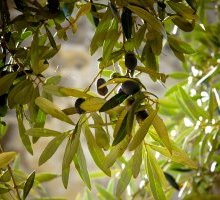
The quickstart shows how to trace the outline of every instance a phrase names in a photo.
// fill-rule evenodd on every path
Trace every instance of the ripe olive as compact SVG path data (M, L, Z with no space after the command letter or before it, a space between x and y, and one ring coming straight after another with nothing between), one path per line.
M79 106L86 100L82 98L78 98L75 102L75 108L77 113L79 114L83 114L85 111Z
M130 70L134 70L137 65L137 59L134 53L130 52L128 53L126 53L125 56L125 66Z
M50 11L54 13L57 13L55 12L59 11L59 0L50 0L46 1L48 2L47 6L49 10Z
M138 92L139 90L140 92L140 87L138 83L133 81L126 81L122 84L121 88L122 92L123 92L128 95L132 95Z
M163 11L166 7L166 4L164 2L160 2L159 0L158 5Z
M136 114L136 119L139 123L140 122L144 120L149 116L146 110L140 110L142 111L138 111Z
M97 80L97 90L100 95L104 96L108 93L108 89L107 86L100 88L99 87L107 82L104 80L106 79L100 78Z
M132 34L132 28L133 24L132 15L131 9L130 11L129 9L125 7L124 9L123 7L123 11L121 16L121 20L123 32L126 38L129 39L131 38Z

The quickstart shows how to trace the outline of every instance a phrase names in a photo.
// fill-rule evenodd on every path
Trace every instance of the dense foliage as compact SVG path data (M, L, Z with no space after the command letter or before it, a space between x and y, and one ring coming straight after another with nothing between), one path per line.
M7 128L4 118L7 114L9 109L15 109L20 137L24 146L29 153L33 155L32 144L37 142L42 137L52 137L45 149L38 149L42 151L39 161L39 166L48 161L58 149L63 142L66 146L63 157L61 177L64 187L68 187L70 168L73 164L89 190L93 189L90 178L82 145L82 137L86 140L88 149L95 163L102 173L112 178L106 188L100 185L96 185L98 199L154 199L159 200L170 199L177 194L182 199L219 199L219 189L215 190L219 184L220 141L219 136L219 108L220 104L219 91L220 85L219 78L220 46L219 5L217 1L193 0L139 0L82 1L72 0L14 0L14 7L20 13L12 19L7 0L0 0L1 13L0 28L0 137L3 138ZM59 85L61 76L48 77L45 72L50 67L48 61L56 55L60 48L57 39L68 40L66 32L71 29L73 34L78 30L78 19L85 15L95 28L95 33L91 41L90 50L92 55L101 47L103 56L99 59L99 72L90 85L86 89L67 88ZM1 146L0 161L0 198L5 200L18 199L54 199L49 197L44 197L40 191L41 183L59 177L53 174L38 174L34 172L28 175L16 165L16 152L5 152ZM169 46L172 51L169 56L176 56L183 64L182 72L175 72L169 75L160 73L160 56L164 46ZM168 77L180 80L176 85L168 89L163 98L158 99L157 94L151 93L138 77L142 74L147 74L153 81L165 84ZM44 127L48 115L68 124L73 128L61 132ZM73 106L61 110L53 100L53 96L72 98L75 102ZM96 199L95 194L87 190L81 199ZM209 9L218 11L209 20L208 13ZM94 83L97 88L97 93L90 90ZM73 121L72 115L80 116L78 121Z

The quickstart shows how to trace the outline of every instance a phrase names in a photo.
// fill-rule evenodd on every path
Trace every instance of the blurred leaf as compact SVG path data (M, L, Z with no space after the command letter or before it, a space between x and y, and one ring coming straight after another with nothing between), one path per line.
M0 96L1 96L7 92L13 83L13 82L17 75L17 72L13 72L15 73L10 73L0 78Z
M42 153L39 159L39 165L41 165L47 161L47 160L51 158L61 144L66 137L67 137L68 133L66 134L62 134L64 133L60 134L56 137L50 141Z
M194 161L190 159L186 153L187 152L185 152L176 146L177 145L172 144L172 156L166 148L154 145L149 145L152 149L171 159L174 162L181 163L179 164L185 165L193 169L197 169L197 165Z
M10 164L10 162L14 160L17 153L15 152L2 152L4 153L0 153L0 168L4 168L5 167L9 164Z
M179 39L172 35L169 35L168 38L169 45L174 49L179 52L187 54L191 54L195 53L195 52L189 44Z
M110 200L115 200L115 196L112 195L111 192L107 191L109 190L107 189L101 185L97 184L96 183L96 187L98 191L98 196L100 196L107 200L107 199Z
M35 180L40 183L47 182L52 180L58 177L59 177L59 175L50 173L37 173L35 177Z
M75 20L76 22L79 18L80 17L87 14L91 9L91 3L89 2L81 6L75 18Z
M174 177L168 173L166 172L164 172L164 174L167 180L172 187L179 191L180 189L180 187L177 183Z
M141 143L144 139L144 138L148 132L149 129L152 124L155 117L157 113L157 111L152 111L148 117L141 123L140 127L136 133L131 141L131 143L129 145L129 149L130 151L136 149L137 146L141 144Z
M133 159L131 158L126 164L124 169L122 170L120 178L118 181L116 189L116 196L119 197L120 197L127 187L131 179L132 175L132 167Z
M137 178L138 174L139 174L142 162L142 152L143 146L141 143L135 150L133 157L132 172L133 177L136 178Z
M163 172L159 166L158 165L156 160L153 156L148 146L147 149L147 153L146 164L146 168L148 176L150 186L151 190L152 193L155 200L166 200L166 196L165 195L162 187L162 183L165 181L166 182Z
M46 25L44 26L49 40L51 45L54 49L57 49L56 43L54 39L54 37L51 33L49 29L48 29Z
M61 111L59 107L58 107L50 101L42 97L37 97L35 101L36 105L46 113L49 114L54 117L61 120L62 121L67 122L65 123L73 124L72 120L63 112Z
M27 199L26 198L28 195L34 183L35 177L35 172L31 173L33 174L30 174L25 183L23 191L23 199Z

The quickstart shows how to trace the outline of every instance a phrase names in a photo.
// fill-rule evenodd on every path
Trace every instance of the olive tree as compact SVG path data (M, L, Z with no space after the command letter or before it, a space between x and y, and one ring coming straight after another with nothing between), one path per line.
M20 13L12 19L8 0L0 0L1 13L0 28L0 139L4 137L7 127L4 118L11 109L15 110L21 140L26 151L33 155L32 145L42 137L52 137L45 149L40 149L39 166L48 161L62 144L66 144L62 162L61 179L65 190L68 186L70 169L73 164L87 188L79 199L152 199L160 200L170 199L177 195L182 199L220 199L218 187L219 181L219 144L219 109L220 103L219 92L220 84L219 80L220 46L219 5L218 1L198 0L112 0L108 1L64 0L14 0L14 7ZM73 34L80 28L77 24L80 17L86 17L95 26L95 32L92 38L90 48L91 55L101 49L102 54L99 60L98 73L88 87L79 89L60 85L60 76L49 77L46 72L50 65L50 59L56 56L61 46L58 41L68 41L67 31L72 30ZM18 167L16 159L17 153L12 151L6 152L1 145L0 162L0 199L57 199L41 195L41 183L59 177L53 174L28 174ZM87 166L82 139L86 140L87 147L100 173L110 177L108 186L104 187L100 185L92 186ZM161 51L167 46L171 49L169 56L177 57L182 63L182 71L165 74L160 72ZM177 84L168 89L162 99L150 91L139 77L145 73L154 81L166 85L167 78L178 79ZM71 129L60 131L48 129L44 126L48 115L70 125ZM72 107L61 109L53 100L54 96L72 98L75 102ZM91 91L93 85L97 86L97 92ZM73 120L72 115L78 115L78 121ZM119 176L115 177L115 172L120 172ZM96 194L91 191L97 190Z

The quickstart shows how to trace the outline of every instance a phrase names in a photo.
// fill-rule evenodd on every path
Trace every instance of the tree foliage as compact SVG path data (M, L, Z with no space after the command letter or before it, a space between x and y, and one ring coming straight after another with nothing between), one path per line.
M112 177L106 189L100 185L96 186L99 199L134 199L139 197L143 199L151 198L158 200L170 199L177 189L179 197L187 199L216 199L220 198L213 190L212 184L218 184L219 172L219 108L220 104L219 93L219 62L220 58L219 15L213 16L212 23L209 22L207 12L209 8L219 10L219 6L217 2L193 0L151 0L146 1L126 0L95 1L51 0L34 1L30 0L14 0L14 7L20 13L12 19L7 0L1 0L0 4L1 12L0 37L1 41L0 62L0 132L1 139L6 132L7 124L3 121L9 109L15 110L21 139L25 149L33 155L32 145L42 137L52 137L45 149L40 149L39 166L48 161L62 144L66 143L63 157L61 177L64 187L68 187L70 168L74 166L85 185L91 190L92 186L91 181L92 174L88 173L82 140L84 136L89 151L101 174ZM90 50L92 56L100 48L102 53L98 66L99 72L90 85L86 88L79 89L63 87L59 84L61 76L48 77L45 72L50 66L48 61L57 54L61 46L57 41L68 40L67 31L71 30L74 34L78 28L78 20L85 15L95 28L95 32L91 41ZM1 146L0 161L0 197L5 200L12 199L46 199L37 189L41 183L59 177L54 174L40 174L33 172L29 175L17 167L15 158L16 152L5 152ZM165 96L159 99L156 94L151 93L139 78L141 74L146 74L155 82L165 84L168 77L179 80L177 84L167 90ZM176 56L182 63L182 72L174 72L168 75L160 72L160 58L165 46L170 46L170 56ZM44 127L48 115L72 126L70 130L57 131ZM53 96L64 97L71 97L75 102L72 107L61 109L53 100ZM83 199L95 199L94 195L86 189ZM96 84L97 92L91 91L92 84ZM73 121L72 115L79 115L78 121ZM120 172L119 178L115 177L115 170Z

